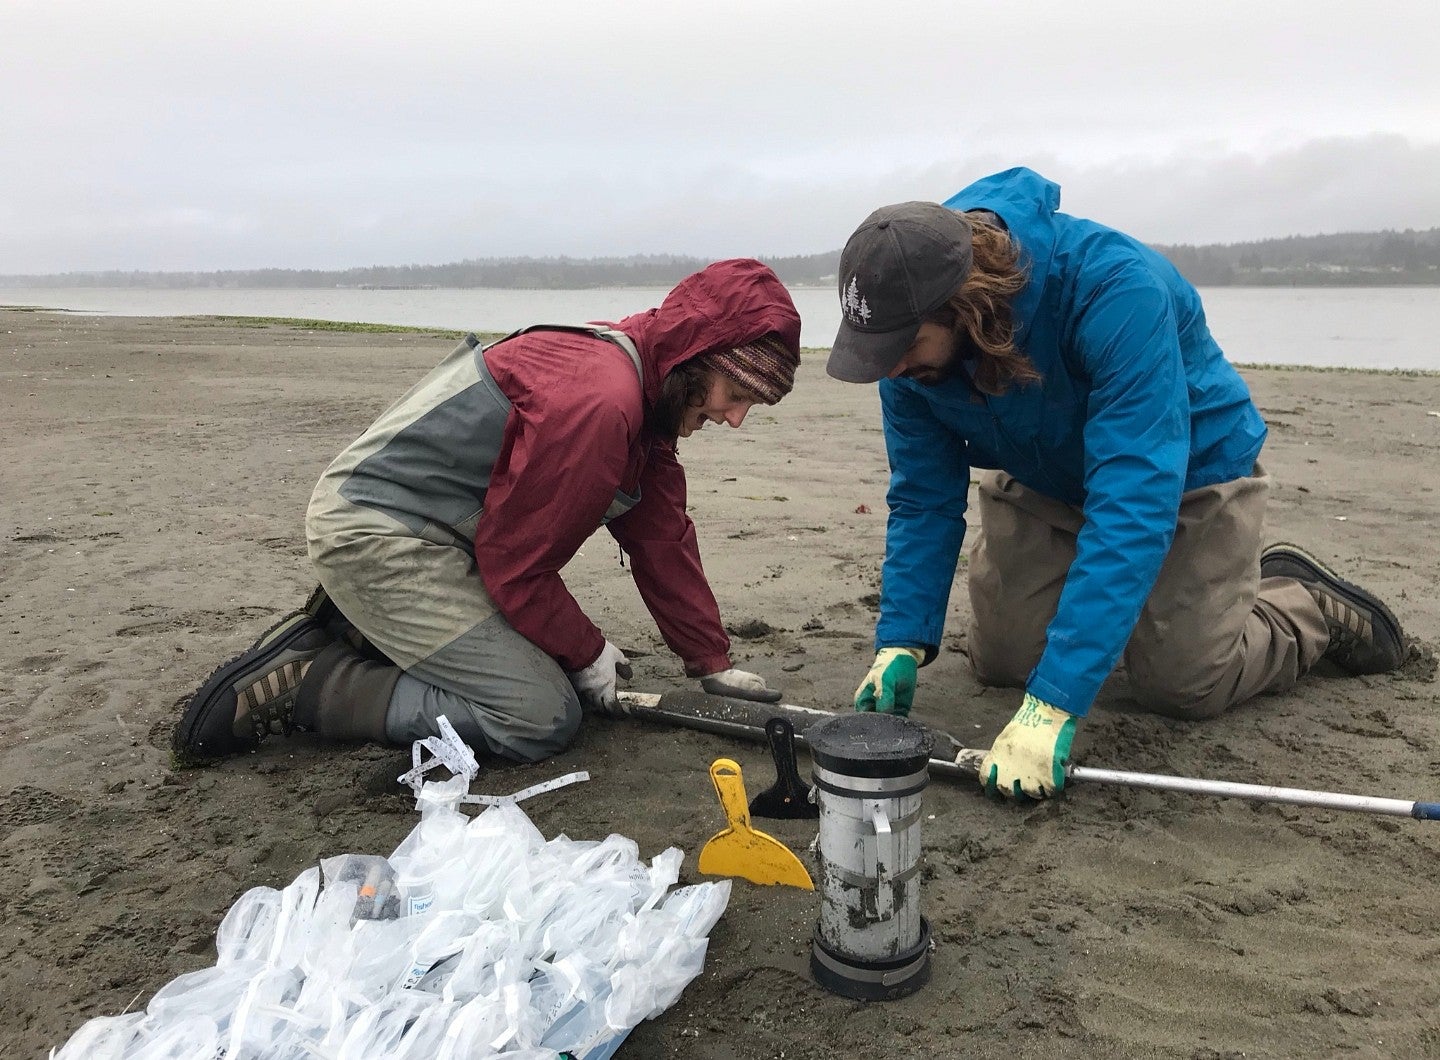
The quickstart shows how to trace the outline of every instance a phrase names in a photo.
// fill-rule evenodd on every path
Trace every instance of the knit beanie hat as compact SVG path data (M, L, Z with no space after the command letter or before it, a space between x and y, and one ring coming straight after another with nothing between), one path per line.
M799 363L798 352L792 351L773 335L766 335L744 345L703 355L699 360L700 365L718 372L734 382L756 394L764 404L774 405L793 389L794 375Z

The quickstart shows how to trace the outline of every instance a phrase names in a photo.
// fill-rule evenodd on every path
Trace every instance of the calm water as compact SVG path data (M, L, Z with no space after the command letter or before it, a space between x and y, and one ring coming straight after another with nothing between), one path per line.
M296 317L502 332L534 323L614 319L659 304L668 287L576 290L511 290L489 289L392 290L316 289L278 290L0 289L0 304L39 305L80 311L132 316L221 315ZM1440 288L1210 288L1202 291L1212 331L1233 361L1380 368L1440 369ZM839 305L833 288L793 288L792 293L802 317L804 346L827 347L832 341L839 322Z

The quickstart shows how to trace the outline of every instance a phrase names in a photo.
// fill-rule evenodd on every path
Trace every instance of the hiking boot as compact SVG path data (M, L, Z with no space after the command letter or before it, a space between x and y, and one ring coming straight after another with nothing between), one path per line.
M1261 555L1260 572L1262 577L1287 577L1301 582L1319 605L1330 632L1330 642L1324 656L1352 674L1376 674L1397 670L1406 659L1406 648L1400 624L1391 611L1376 597L1341 577L1303 549L1288 543L1277 543L1264 549Z
M287 616L265 633L255 645L216 670L186 704L184 713L174 732L172 747L181 762L206 761L252 749L270 734L288 734L297 728L292 716L301 682L312 661L332 639L307 613L299 612Z

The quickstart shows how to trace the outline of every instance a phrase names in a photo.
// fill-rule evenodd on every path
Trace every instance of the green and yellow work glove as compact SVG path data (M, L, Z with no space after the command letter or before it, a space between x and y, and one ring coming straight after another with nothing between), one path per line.
M902 647L888 647L878 651L872 666L855 693L854 704L856 710L889 713L906 716L912 707L919 663L923 660L923 652L918 649Z
M1028 796L1037 799L1057 794L1064 785L1077 718L1027 693L1020 708L996 739L981 764L979 776L982 784L989 793L999 792L1008 797Z

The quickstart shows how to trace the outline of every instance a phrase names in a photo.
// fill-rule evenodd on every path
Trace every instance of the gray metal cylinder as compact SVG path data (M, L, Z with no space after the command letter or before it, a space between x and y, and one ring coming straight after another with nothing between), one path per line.
M821 911L812 948L811 970L818 982L835 993L866 1000L885 1000L911 994L929 980L930 933L919 904L922 794L928 780L929 736L922 727L894 715L856 712L810 728L805 734L813 762L812 777L820 810L818 852Z

